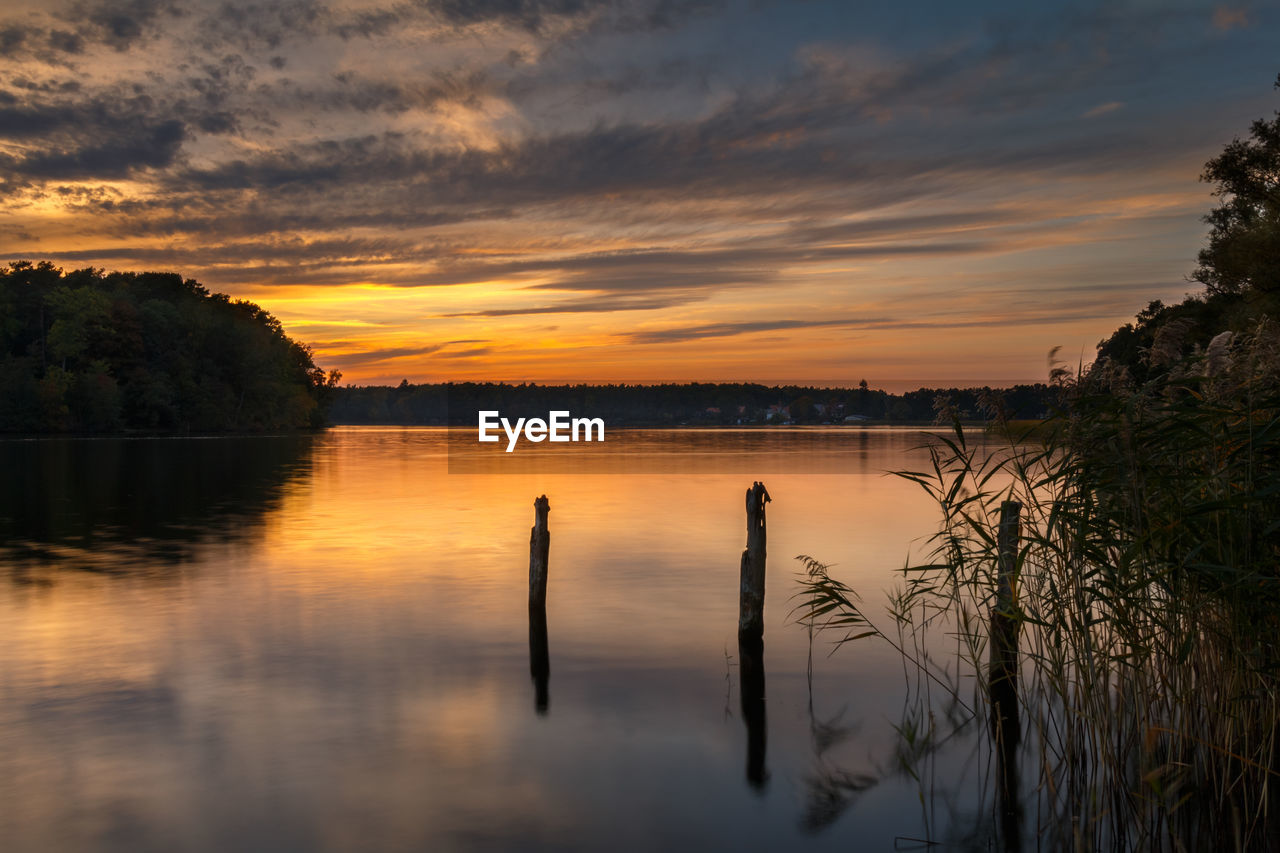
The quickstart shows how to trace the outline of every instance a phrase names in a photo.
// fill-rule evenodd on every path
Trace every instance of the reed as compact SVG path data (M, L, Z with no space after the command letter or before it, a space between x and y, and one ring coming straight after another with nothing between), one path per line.
M878 639L898 649L914 696L909 718L963 722L988 710L988 619L997 592L997 525L1002 501L1022 503L1022 536L1015 566L1017 596L1012 615L1022 626L1016 698L1023 723L1024 804L1044 848L1137 850L1280 849L1275 800L1280 649L1280 338L1264 323L1246 337L1221 336L1193 357L1161 362L1159 351L1150 354L1159 376L1140 385L1104 362L1074 376L1057 371L1063 409L1029 442L1002 425L976 446L960 426L930 447L930 470L896 472L926 490L942 516L922 562L907 565L880 625L821 561L802 556L799 619L837 634L837 642ZM946 636L946 655L930 632ZM1010 435L993 448L990 435Z

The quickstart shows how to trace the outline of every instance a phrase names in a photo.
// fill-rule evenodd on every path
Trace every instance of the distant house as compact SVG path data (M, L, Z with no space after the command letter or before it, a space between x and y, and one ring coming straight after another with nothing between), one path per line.
M712 414L721 414L721 409L718 407L709 407L705 409L705 413Z
M870 420L871 418L868 416L858 414L854 414L845 417L843 423L856 423Z
M788 420L790 417L789 406L781 405L771 405L768 410L766 416L766 420Z

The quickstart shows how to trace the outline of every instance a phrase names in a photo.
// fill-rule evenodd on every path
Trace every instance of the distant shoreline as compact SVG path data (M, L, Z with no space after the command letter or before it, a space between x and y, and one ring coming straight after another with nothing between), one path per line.
M656 385L552 385L466 382L411 385L406 381L397 386L348 386L335 388L327 420L334 425L435 425L474 426L481 411L496 411L513 418L543 418L553 411L565 411L573 417L601 418L612 427L690 427L830 426L835 427L918 426L957 420L976 425L999 419L1040 420L1056 410L1060 388L1042 383L1014 386L1010 388L924 388L899 394L872 389L864 382L853 387L771 386L755 383L691 383Z
M700 424L634 424L620 425L606 424L608 431L672 430L733 431L794 431L815 432L829 430L905 429L950 429L950 426L931 421L895 422L880 421L876 422L813 424L748 424L736 425ZM441 423L409 423L399 422L369 423L343 422L328 425L328 429L340 427L387 427L474 430L475 426ZM967 428L988 427L987 421L961 421L961 425Z

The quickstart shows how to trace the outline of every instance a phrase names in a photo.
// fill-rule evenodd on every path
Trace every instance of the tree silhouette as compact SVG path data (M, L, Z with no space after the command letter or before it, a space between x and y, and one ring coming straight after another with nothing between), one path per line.
M1204 218L1212 226L1207 246L1198 253L1199 266L1192 277L1205 284L1211 294L1222 293L1237 294L1252 290L1268 293L1280 290L1280 128L1280 112L1271 121L1260 119L1253 122L1248 140L1234 139L1221 154L1207 163L1202 180L1216 184L1214 195L1223 202ZM1280 76L1275 87L1280 89Z
M164 273L110 273L90 269L65 273L46 261L35 265L23 260L0 271L0 430L29 432L146 430L184 432L239 432L321 427L340 374L316 367L309 347L289 339L277 319L255 304L211 293L194 281Z

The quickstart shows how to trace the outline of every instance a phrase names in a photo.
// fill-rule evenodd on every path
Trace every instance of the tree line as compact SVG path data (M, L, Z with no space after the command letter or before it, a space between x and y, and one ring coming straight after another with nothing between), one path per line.
M18 261L0 271L0 432L246 432L320 428L340 374L317 367L307 346L289 339L278 320L255 304L209 291L195 281L170 273L112 272L90 269L66 272L47 262Z
M753 383L676 383L652 385L558 385L491 383L446 383L412 384L405 380L397 386L349 386L337 389L329 417L337 424L455 425L475 427L478 410L496 410L513 417L545 417L549 410L566 410L578 415L603 418L609 426L710 426L865 422L888 423L931 423L936 418L941 397L967 420L985 420L997 409L1014 419L1044 418L1054 406L1055 390L1046 384L1026 384L1007 389L922 389L900 394L869 388L865 381L852 389L791 385L775 386Z

